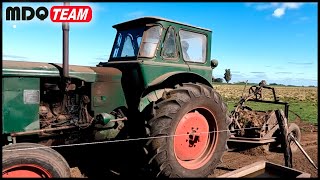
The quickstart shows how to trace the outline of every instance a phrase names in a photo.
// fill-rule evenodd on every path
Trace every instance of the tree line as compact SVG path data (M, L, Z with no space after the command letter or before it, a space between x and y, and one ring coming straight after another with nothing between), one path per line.
M229 69L225 69L224 77L222 78L214 78L216 77L212 76L212 82L214 82L223 83L225 80L226 84L227 82L228 84L232 77L231 70ZM295 87L297 85L287 85L275 83L269 83L270 86L291 86ZM237 82L232 84L243 85L247 83L245 82ZM258 85L255 83L249 83L249 82L246 84L250 85ZM306 87L315 87L317 86L310 85L308 86ZM303 85L302 87L304 87Z

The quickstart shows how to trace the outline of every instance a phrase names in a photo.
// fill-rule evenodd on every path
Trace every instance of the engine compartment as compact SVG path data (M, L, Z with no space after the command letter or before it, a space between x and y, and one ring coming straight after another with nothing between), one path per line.
M92 123L93 117L93 112L88 110L90 101L90 84L77 79L72 79L72 83L67 83L64 87L61 85L60 78L42 78L40 84L40 101L39 112L40 128L43 129L60 127L67 126L71 126L84 127L88 126Z
M61 82L61 78L40 78L40 101L38 114L39 116L40 129L38 132L39 138L42 139L40 143L47 145L58 144L68 144L85 142L100 141L117 137L119 133L124 128L127 118L125 114L127 113L126 108L119 107L110 112L100 113L95 114L95 113L91 108L91 99L92 84L78 79L70 79L67 83ZM106 116L109 118L100 118Z

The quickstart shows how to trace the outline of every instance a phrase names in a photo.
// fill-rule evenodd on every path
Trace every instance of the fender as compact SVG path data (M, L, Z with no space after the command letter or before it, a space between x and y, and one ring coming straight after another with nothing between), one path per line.
M157 78L147 85L140 98L139 108L140 112L151 102L155 101L161 98L162 95L164 91L172 89L176 84L180 83L184 83L191 82L196 83L196 82L208 85L209 87L213 87L211 83L206 79L202 76L196 73L191 72L179 71L177 72L172 72L164 74Z
M147 86L141 96L142 97L143 97L152 91L154 91L154 90L166 87L171 87L173 88L177 83L196 82L202 83L212 87L212 84L206 79L202 76L196 73L192 72L179 71L177 72L170 72L160 76L147 85Z

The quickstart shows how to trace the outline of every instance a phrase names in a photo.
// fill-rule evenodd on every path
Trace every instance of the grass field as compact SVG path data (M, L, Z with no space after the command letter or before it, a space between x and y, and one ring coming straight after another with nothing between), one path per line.
M278 96L280 101L284 101L289 103L289 121L293 121L297 118L296 114L300 117L302 121L307 121L313 123L318 123L318 87L298 87L276 86L269 86L274 87L276 92L276 96ZM247 86L244 92L244 85L222 84L217 85L213 85L216 90L221 94L224 100L228 105L229 111L233 110L235 105L239 100L243 92L245 96L246 94L247 96L250 86ZM248 102L245 104L255 110L264 110L262 111L268 110L279 109L279 108L283 109L285 107L282 105L278 105L263 103L252 102ZM262 89L263 100L273 100L273 96L272 91L267 89Z

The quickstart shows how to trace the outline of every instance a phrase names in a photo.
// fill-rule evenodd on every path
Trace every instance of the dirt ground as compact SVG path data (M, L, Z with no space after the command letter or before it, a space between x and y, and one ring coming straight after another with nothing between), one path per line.
M217 168L214 173L208 177L216 177L226 173L243 167L258 161L263 160L281 165L285 165L284 154L279 152L273 152L265 153L257 151L256 149L253 151L248 150L240 152L226 152L223 158L223 163L219 166ZM301 145L316 165L318 168L318 130L317 126L304 124L300 124L299 126L301 130L302 135L301 140ZM307 173L311 174L311 177L318 177L318 172L303 154L299 149L297 151L292 153L292 160L293 168Z
M222 159L224 163L220 164L209 178L213 178L248 165L258 161L263 160L281 165L285 165L284 157L284 153L273 151L267 152L259 152L259 148L249 149L242 151L234 151L226 152ZM318 167L318 129L317 125L306 124L298 123L302 133L301 144L304 149ZM311 174L311 177L318 177L318 172L312 165L299 149L295 152L293 152L292 157L293 168L307 173ZM81 173L78 167L71 167L72 177L88 177ZM115 171L113 174L117 174ZM98 174L95 175L99 176Z

